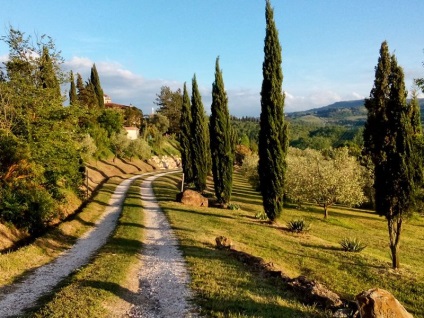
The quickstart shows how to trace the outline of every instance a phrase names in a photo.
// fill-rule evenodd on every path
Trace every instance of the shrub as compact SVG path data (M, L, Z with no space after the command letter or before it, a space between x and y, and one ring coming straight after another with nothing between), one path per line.
M240 206L236 204L231 203L229 204L228 204L227 208L231 210L240 210Z
M246 177L255 190L259 190L259 183L258 166L258 162L259 156L255 153L251 153L253 154L246 154L243 160L241 170L242 174Z
M296 220L292 220L287 223L287 226L290 232L300 233L308 231L310 228L310 224L309 224L302 219L294 219Z
M265 221L268 220L268 216L266 214L263 210L259 211L255 216L255 218L261 220Z
M343 250L349 252L359 252L363 250L366 246L366 245L362 243L356 238L345 238L340 241L340 245L341 245Z

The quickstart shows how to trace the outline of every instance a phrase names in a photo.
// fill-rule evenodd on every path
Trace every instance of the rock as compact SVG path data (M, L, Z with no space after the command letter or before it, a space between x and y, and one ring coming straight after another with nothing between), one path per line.
M328 289L323 285L318 282L308 280L305 276L300 276L295 278L287 283L296 290L301 291L303 295L307 298L307 303L315 303L326 309L336 308L342 305L343 303L339 296L335 293Z
M208 207L208 199L204 197L199 193L193 190L188 189L183 192L178 194L177 197L177 201L182 203L185 205L197 207Z
M232 245L232 240L224 236L218 236L220 237L216 237L215 241L218 249L231 249Z
M361 293L356 296L356 300L358 304L359 309L361 318L412 318L414 317L405 310L405 309L393 295L387 291L383 289L376 288L365 291Z

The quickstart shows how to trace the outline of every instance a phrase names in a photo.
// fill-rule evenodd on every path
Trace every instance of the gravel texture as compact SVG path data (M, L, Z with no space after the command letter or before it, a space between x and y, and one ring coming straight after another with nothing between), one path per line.
M164 174L150 176L143 183L141 187L141 192L145 216L145 236L144 245L141 258L142 264L139 274L139 295L140 303L132 307L129 313L130 317L156 318L163 317L199 317L198 310L190 302L192 295L188 287L189 279L185 262L178 248L178 242L164 214L159 207L154 195L151 183L156 178Z
M123 181L116 189L109 202L109 206L106 209L101 219L96 222L96 226L79 239L73 247L65 252L54 261L39 268L21 282L8 287L6 294L0 294L0 317L17 316L21 315L24 310L33 306L39 297L48 292L64 278L80 267L88 263L91 257L106 241L108 237L114 229L120 214L125 195L131 183L142 175L138 175Z

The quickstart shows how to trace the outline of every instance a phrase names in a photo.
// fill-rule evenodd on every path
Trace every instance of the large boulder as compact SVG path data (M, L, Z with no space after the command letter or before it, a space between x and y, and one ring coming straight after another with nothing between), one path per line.
M361 318L391 318L389 317L398 318L412 318L414 317L405 310L405 309L393 295L387 291L383 289L376 288L364 291L356 296L356 301L357 301Z
M204 197L199 193L193 190L188 189L183 192L178 194L177 197L177 201L182 203L185 205L197 207L208 207L208 199Z

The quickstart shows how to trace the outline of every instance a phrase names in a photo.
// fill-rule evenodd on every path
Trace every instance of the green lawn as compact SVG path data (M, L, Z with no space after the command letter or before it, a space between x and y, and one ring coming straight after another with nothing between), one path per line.
M214 208L189 208L175 202L175 196L179 190L180 174L164 177L155 182L155 191L159 200L178 236L192 275L192 287L197 295L196 300L206 314L215 317L317 317L326 315L313 308L302 305L285 288L268 279L261 278L226 253L215 249L215 237L223 235L232 239L236 249L261 257L266 261L272 263L290 277L305 275L309 278L318 280L334 291L346 298L351 299L363 290L375 287L387 289L416 317L424 317L424 271L422 267L424 247L424 217L416 216L406 222L401 241L401 269L396 272L392 270L388 245L388 237L385 219L380 217L369 211L353 209L333 208L329 211L330 217L324 221L322 208L306 205L300 209L293 207L287 207L274 226L256 219L255 214L262 209L260 195L252 189L242 176L236 173L235 178L232 202L240 206L241 210L226 210ZM342 251L339 242L346 237L356 237L368 246L360 253L350 253ZM289 220L302 218L311 223L311 230L306 234L295 234L288 232L285 225Z

